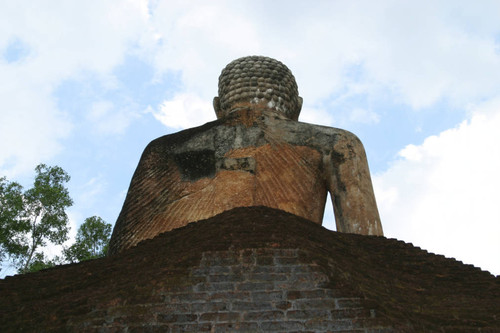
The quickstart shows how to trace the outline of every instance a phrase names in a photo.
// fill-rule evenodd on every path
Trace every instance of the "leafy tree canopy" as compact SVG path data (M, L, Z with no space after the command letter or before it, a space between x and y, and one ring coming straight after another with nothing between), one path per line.
M15 268L22 272L29 271L33 261L40 261L44 254L39 251L50 242L59 245L67 240L68 228L68 219L65 209L73 204L65 184L70 180L70 176L59 166L51 167L41 163L35 168L36 174L33 187L23 192L21 186L14 182L9 182L4 178L0 178L0 238L1 260L7 256L11 259Z
M85 219L84 223L79 227L76 238L76 242L71 246L63 251L66 260L72 262L77 262L104 256L106 253L111 234L111 224L109 224L99 217L95 216Z
M17 183L7 181L5 177L1 177L0 180L0 262L2 262L9 254L21 250L17 247L18 243L12 241L22 233L27 231L26 225L25 225L20 217L23 210L23 199L22 186Z
M59 166L52 167L41 164L35 168L36 174L33 187L23 192L22 186L15 182L10 182L4 177L0 178L0 263L8 258L19 273L33 272L67 262L77 262L104 256L110 239L112 226L97 216L88 217L78 230L75 243L69 247L63 248L63 257L57 256L52 259L48 259L43 252L43 247L50 243L56 245L62 245L68 238L68 219L65 209L73 204L65 185L70 179L69 175Z

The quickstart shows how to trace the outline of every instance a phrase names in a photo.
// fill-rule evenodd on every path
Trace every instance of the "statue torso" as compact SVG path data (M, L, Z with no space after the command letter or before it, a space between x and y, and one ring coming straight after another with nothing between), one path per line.
M280 209L311 220L318 223L322 222L327 192L323 164L324 157L332 147L338 130L267 116L246 122L240 120L235 123L230 119L212 122L200 127L165 136L153 141L146 149L131 184L128 196L136 201L126 200L121 214L117 222L122 234L130 233L135 238L125 241L133 243L182 226L192 222L211 217L232 208L246 206L265 206Z

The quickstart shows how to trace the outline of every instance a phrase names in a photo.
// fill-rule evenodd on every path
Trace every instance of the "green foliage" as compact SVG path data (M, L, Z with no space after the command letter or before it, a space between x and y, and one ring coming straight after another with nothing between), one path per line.
M76 242L71 246L64 250L64 256L67 261L76 262L97 258L104 256L107 251L107 246L108 246L111 234L111 224L107 223L99 217L95 216L86 219L77 231Z
M30 271L46 259L38 250L49 243L60 245L67 239L68 229L68 219L65 209L73 204L65 184L70 180L70 176L59 166L52 167L41 164L35 168L36 174L33 187L22 193L22 187L16 183L9 183L3 177L0 182L0 201L2 205L0 209L0 220L1 224L0 231L2 254L9 256L18 271L23 272Z
M51 260L45 257L44 253L37 252L34 256L31 262L28 267L20 269L19 272L20 273L24 274L25 273L31 272L35 272L40 270L50 268L64 263L62 259L58 256L57 256Z
M110 239L112 226L97 216L87 218L77 231L76 241L71 247L63 249L63 257L59 257L49 260L41 250L45 246L50 242L55 245L60 245L68 239L68 219L65 209L73 204L65 185L70 179L69 175L60 167L52 167L41 164L35 168L36 174L33 187L23 192L22 186L15 182L10 182L4 177L0 179L0 263L8 257L19 273L33 272L67 262L77 262L104 256Z
M27 229L20 217L23 209L23 205L22 186L17 183L7 181L5 177L1 177L0 180L0 263L11 253L14 253L20 250L17 243L12 240L19 236L19 234L27 231Z

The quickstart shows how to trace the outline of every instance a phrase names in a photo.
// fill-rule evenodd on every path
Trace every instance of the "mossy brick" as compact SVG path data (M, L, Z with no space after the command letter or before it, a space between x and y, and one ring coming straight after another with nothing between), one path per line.
M296 265L298 261L296 257L274 257L274 264L279 266L280 265Z
M229 266L230 272L230 274L232 274L238 277L239 278L243 281L245 279L246 274L253 272L255 266L251 265L235 265L233 266Z
M242 277L238 275L234 274L219 274L215 275L211 275L207 276L207 282L234 282L241 281L242 279Z
M331 318L336 320L339 319L346 319L365 318L369 318L373 317L372 313L369 309L363 308L349 308L347 309L340 309L332 310L330 311L331 315Z
M277 266L273 265L269 266L264 266L258 265L254 267L252 271L255 273L267 273L284 274L288 274L292 272L293 272L294 267L292 266Z
M235 290L235 283L231 282L215 282L211 283L201 283L196 285L193 289L198 292L209 291L231 291Z
M285 273L280 273L282 274L276 273L251 273L247 275L247 279L251 281L284 281L289 279L289 275Z
M220 300L219 302L209 301L197 303L191 303L190 306L192 312L195 313L213 312L224 311L228 311L230 306L229 302L226 301L231 298L225 298L225 301L221 302Z
M254 322L237 322L235 323L217 323L215 326L215 332L257 332L259 331L259 327L258 323Z
M239 251L234 251L228 250L230 251L218 251L204 252L201 260L200 265L233 265L238 263L240 255Z
M331 299L326 299L322 300L318 299L301 299L293 301L293 305L294 309L298 310L315 309L335 309L335 300Z
M232 311L248 311L269 310L273 308L272 303L270 302L247 302L235 301L237 302L232 302L231 307Z
M225 301L229 302L234 301L250 301L251 299L251 292L249 291L228 291L224 292L211 292L209 297L208 300L211 301Z
M249 311L245 313L243 317L245 321L280 321L284 319L285 315L283 311L280 311L275 310L271 311Z
M211 266L211 265L220 266L234 265L239 263L239 259L237 255L233 254L217 253L217 255L212 255L202 259L202 265Z
M287 288L294 289L313 289L317 287L318 282L313 279L309 280L305 280L284 281L274 281L275 287L279 289L289 289Z
M328 310L318 309L309 309L305 310L290 310L286 312L286 318L290 320L290 319L295 320L302 319L300 320L315 319L321 319L326 320L330 319L330 313Z
M327 277L324 273L320 272L309 271L309 272L302 273L298 273L294 272L290 275L290 280L293 281L313 281L316 283L321 283L327 280L328 279Z
M136 304L155 303L162 303L164 300L164 296L159 294L156 294L144 293L139 292L132 294L127 302L127 304Z
M272 249L272 254L276 257L291 257L298 258L300 250L296 249L286 248L279 248L277 249Z
M255 291L251 292L251 296L252 300L257 302L264 301L270 301L274 302L286 300L284 298L284 292L280 290L276 291L277 290L273 291Z
M362 307L362 304L361 299L357 298L335 298L335 300L336 308L340 309L347 308L358 308Z
M132 326L128 327L127 332L128 333L161 333L168 332L169 330L168 326L163 326L149 325L151 326L145 325L141 325L143 326ZM94 331L95 330L91 331L94 332Z
M215 274L228 274L232 272L231 270L231 266L223 266L216 265L212 266L206 266L194 267L191 272L193 276L199 276L204 277L208 275Z
M240 261L241 265L246 265L244 266L250 265L254 265L257 263L257 259L253 253L249 253L251 254L241 254L239 261Z
M95 314L87 320L83 320L79 323L73 323L69 322L67 326L78 327L84 327L82 326L89 327L101 327L106 325L107 323L105 317L104 319L104 314Z
M301 331L304 329L304 325L302 322L296 321L268 321L264 322L261 322L260 327L263 331L280 331L284 332L297 331Z
M207 300L209 296L209 294L205 292L203 291L205 290L200 290L198 291L186 292L180 293L176 293L171 295L167 295L169 296L169 302L174 303L195 302L193 301Z
M287 290L286 295L287 293L287 299L291 300L300 299L323 299L326 297L327 293L325 289L307 289L305 290Z
M308 329L326 331L331 331L335 332L344 330L349 331L359 328L353 321L349 319L341 320L324 320L321 318L314 318L307 320L304 324L305 328Z
M199 317L200 322L206 321L215 322L231 322L236 321L238 320L240 316L239 312L207 312L209 313L204 313L200 315L200 319Z
M260 281L256 282L247 282L237 283L235 288L239 291L256 291L269 290L273 290L274 288L274 283L272 282L263 281Z
M151 311L151 313L166 313L170 312L185 313L191 312L191 304L190 302L188 303L174 303L154 304L150 306L149 307L149 311Z
M244 249L241 249L239 252L240 257L255 257L257 253L258 249L254 248L248 248Z
M311 267L309 265L305 265L301 264L303 265L293 265L291 271L296 274L299 273L307 273L311 272Z
M200 323L202 324L195 323L191 323L189 324L173 324L169 326L170 330L170 332L174 333L195 332L210 332L213 326L209 323Z
M192 322L196 321L198 316L196 314L188 313L160 313L156 315L158 322L163 323L181 323Z
M274 308L282 310L287 310L291 308L292 308L292 303L288 301L278 301L273 303L274 307Z
M266 256L258 256L256 259L256 264L259 265L274 265L275 261L274 262L274 257L270 255Z
M188 280L187 277L183 276L182 279L182 283L177 284L177 281L166 281L166 283L158 287L158 289L157 293L160 294L175 292L187 292L191 291L192 286L191 282L189 285L185 285L187 280Z

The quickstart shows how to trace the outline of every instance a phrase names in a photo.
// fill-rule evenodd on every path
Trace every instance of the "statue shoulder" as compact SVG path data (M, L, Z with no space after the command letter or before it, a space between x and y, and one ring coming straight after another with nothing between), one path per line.
M200 126L165 135L152 140L146 147L142 155L157 152L165 153L172 152L178 149L182 149L183 146L190 145L196 145L197 142L203 143L209 136L213 135L212 130L221 124L219 120L216 120Z
M321 125L312 124L303 122L296 122L296 130L300 137L309 142L322 147L331 147L331 146L341 142L346 142L355 145L362 145L361 141L357 136L350 131L338 128Z

